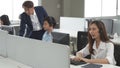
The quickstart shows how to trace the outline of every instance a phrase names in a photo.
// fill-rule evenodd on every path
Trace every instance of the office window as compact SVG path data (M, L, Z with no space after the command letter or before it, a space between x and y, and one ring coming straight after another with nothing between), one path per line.
M85 17L95 17L108 16L116 16L116 4L117 0L85 0Z
M120 0L118 0L118 15L120 15Z
M12 18L12 4L13 4L11 0L2 0L0 3L0 16L4 14L7 14L11 20Z
M100 17L101 15L101 0L85 0L85 17Z
M102 0L102 16L116 16L116 0Z
M4 14L7 14L9 16L10 20L19 20L19 16L23 11L22 5L24 1L27 1L25 0L4 0L0 2L0 16ZM30 0L34 2L35 6L39 5L38 4L38 0Z

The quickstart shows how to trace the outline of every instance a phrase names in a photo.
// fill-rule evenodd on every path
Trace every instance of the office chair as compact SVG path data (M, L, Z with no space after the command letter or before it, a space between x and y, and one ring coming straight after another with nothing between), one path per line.
M78 31L77 38L77 51L79 51L85 47L87 45L88 41L88 32L82 31ZM89 59L92 57L89 55L87 56L85 57ZM75 52L74 54L76 54Z
M70 38L69 34L57 32L52 32L53 38L53 42L56 43L67 45L69 45L70 39Z
M87 45L88 41L87 35L88 37L88 32L78 31L77 38L77 51L81 50L82 49Z
M15 32L15 28L11 26L2 25L1 27L0 25L0 29L8 32L9 34L13 35L17 34Z
M120 45L114 45L114 56L116 61L116 65L119 66L120 66Z

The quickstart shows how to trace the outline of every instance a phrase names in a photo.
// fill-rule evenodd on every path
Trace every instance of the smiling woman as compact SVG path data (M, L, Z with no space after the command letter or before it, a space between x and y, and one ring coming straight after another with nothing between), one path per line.
M84 48L78 52L77 51L76 56L75 58L71 58L76 61L81 61L81 60L86 62L89 63L94 63L107 64L111 64L115 65L116 63L114 56L114 47L113 45L109 40L107 36L107 34L104 23L101 21L92 21L89 26L88 35L88 43L85 48ZM91 55L91 59L83 58L86 57L88 55Z
M12 20L19 20L19 16L23 11L22 6L21 6L24 1L27 1L25 0L4 0L0 2L0 16L4 14L8 15L11 21ZM35 6L39 5L38 4L38 0L31 0L34 2ZM41 0L39 0L39 1L40 1Z

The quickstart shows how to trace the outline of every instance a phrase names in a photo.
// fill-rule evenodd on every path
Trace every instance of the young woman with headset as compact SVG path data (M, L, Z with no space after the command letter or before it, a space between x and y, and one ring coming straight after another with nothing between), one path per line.
M88 37L88 43L85 48L84 48L78 52L77 52L75 57L70 59L73 59L71 60L80 61L84 61L88 63L94 63L107 64L111 64L115 65L116 63L114 56L114 45L112 44L107 36L106 30L103 22L99 21L93 21L89 24ZM91 55L91 59L83 58L88 55Z

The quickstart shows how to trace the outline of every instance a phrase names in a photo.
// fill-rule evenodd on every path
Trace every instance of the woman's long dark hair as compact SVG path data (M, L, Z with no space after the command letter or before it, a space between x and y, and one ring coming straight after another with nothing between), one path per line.
M10 23L8 15L2 15L0 18L0 19L3 23L3 25L10 25Z
M91 26L93 24L94 24L98 27L100 35L100 40L104 42L109 42L109 38L108 38L107 34L104 23L101 21L99 21L95 20L97 21L93 21L88 25ZM88 38L89 50L90 54L94 54L93 51L93 44L95 40L96 39L92 39L92 37L89 32L89 29L88 32ZM90 29L90 27L88 28Z

